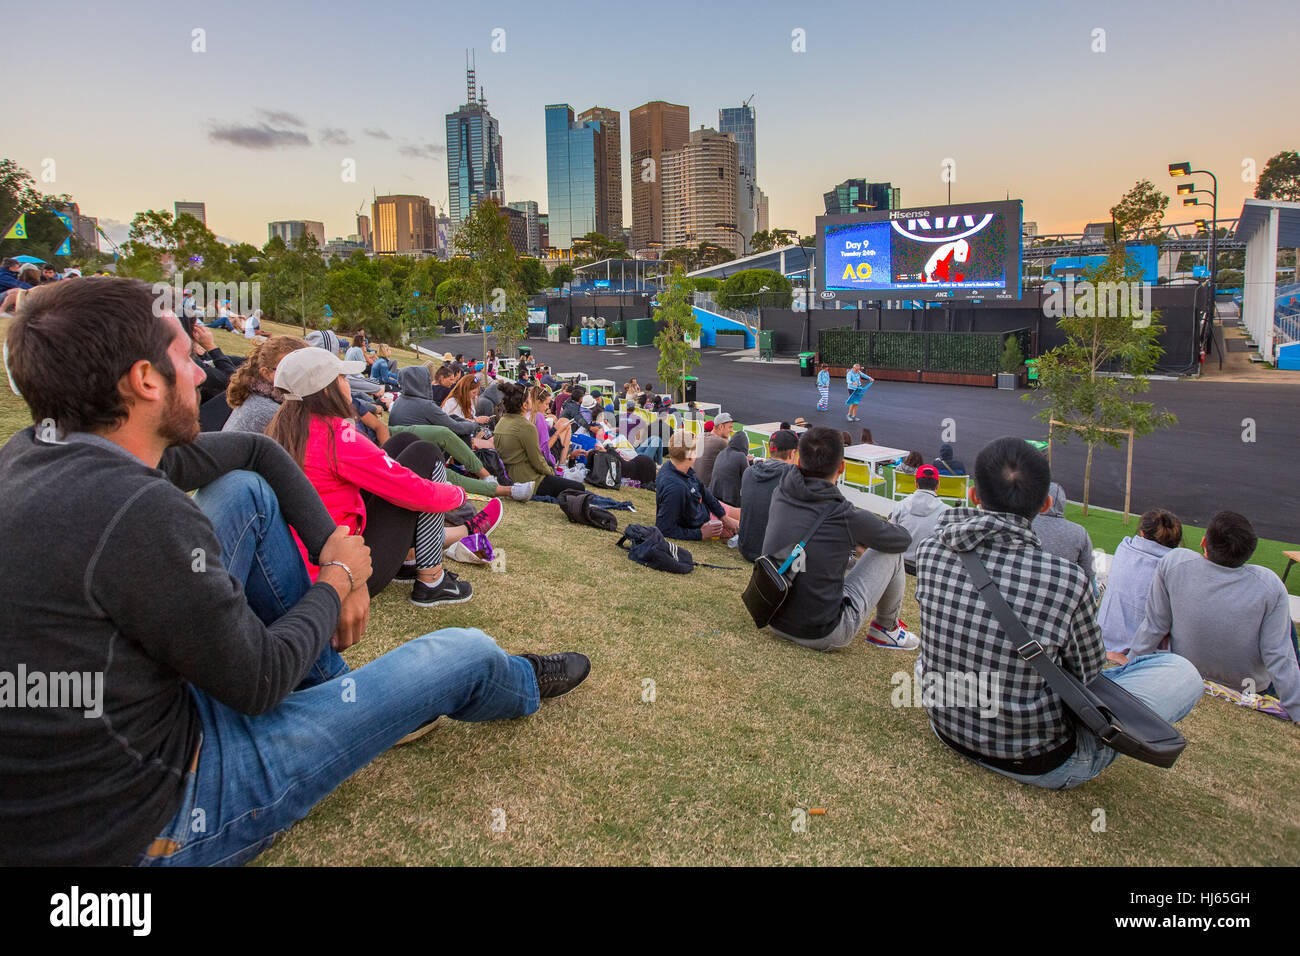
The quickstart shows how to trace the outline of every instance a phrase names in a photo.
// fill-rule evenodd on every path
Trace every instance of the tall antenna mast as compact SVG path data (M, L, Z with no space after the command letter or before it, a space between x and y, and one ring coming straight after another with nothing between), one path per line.
M468 98L467 103L473 105L476 101L476 74L474 62L471 58L471 51L467 49L467 94Z

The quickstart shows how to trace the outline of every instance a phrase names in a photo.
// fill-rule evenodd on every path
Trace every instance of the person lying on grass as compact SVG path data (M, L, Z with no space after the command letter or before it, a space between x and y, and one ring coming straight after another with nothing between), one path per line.
M85 676L84 683L42 706L0 708L0 865L231 865L250 861L363 765L443 715L470 722L522 717L583 681L591 666L582 654L508 655L480 630L455 628L425 634L351 672L339 654L364 635L371 556L365 541L334 522L298 466L268 437L247 433L199 433L196 390L204 372L189 360L190 342L170 308L154 314L155 295L144 281L104 277L62 281L31 292L8 334L11 371L35 421L0 448L0 534L9 544L55 535L60 546L0 548L0 671ZM321 573L311 582L286 523L291 521ZM88 340L83 331L92 324L103 333Z

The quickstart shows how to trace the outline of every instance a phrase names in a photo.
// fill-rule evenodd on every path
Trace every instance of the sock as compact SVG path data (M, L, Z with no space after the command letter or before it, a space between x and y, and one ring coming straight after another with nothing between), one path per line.
M445 572L440 572L439 576L434 580L430 582L420 582L425 584L426 587L433 588L438 587L443 581L445 576Z

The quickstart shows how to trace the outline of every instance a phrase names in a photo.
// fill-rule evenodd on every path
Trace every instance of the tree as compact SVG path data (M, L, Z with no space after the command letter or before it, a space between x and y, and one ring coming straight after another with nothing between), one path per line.
M1170 200L1168 196L1161 192L1149 181L1144 179L1135 184L1110 211L1114 223L1118 232L1118 238L1130 237L1134 239L1144 238L1159 240L1162 236L1160 229Z
M1161 330L1158 311L1142 317L1130 295L1097 295L1091 307L1084 298L1073 314L1057 318L1058 326L1067 337L1066 343L1040 356L1038 363L1039 388L1024 400L1042 403L1037 417L1046 423L1056 422L1066 426L1059 431L1062 444L1077 433L1087 446L1083 493L1084 517L1088 512L1093 454L1099 443L1118 448L1130 428L1134 439L1177 423L1175 416L1135 397L1149 390L1148 374L1163 351L1157 343ZM1120 245L1115 247L1105 261L1084 275L1095 291L1135 286L1142 273Z
M1269 159L1256 184L1254 198L1300 202L1300 152L1293 150L1284 150Z
M790 307L793 294L791 282L774 270L751 269L737 272L723 281L714 299L721 307L732 309L753 309L757 307L779 308L784 309Z
M655 314L656 319L664 322L664 326L654 339L659 352L657 372L666 389L675 395L680 389L683 401L685 400L684 383L689 370L699 364L698 354L686 341L687 334L693 338L699 335L701 329L690 305L691 283L680 270L675 270L666 289L657 296L659 306Z
M367 313L368 303L362 303L360 296L352 297L344 293L344 288L354 284L346 282L336 273L327 273L324 261L318 250L314 236L305 233L295 239L290 246L266 244L271 253L265 257L269 275L266 283L275 314L284 321L296 321L305 333L308 326L308 317L316 315L322 304L328 304L336 317L342 315L358 320ZM321 302L321 293L325 292L325 301Z
M532 257L521 257L517 262L515 273L515 278L525 294L534 295L550 285L550 278L540 260Z
M494 313L492 321L499 353L513 354L516 342L525 337L527 331L528 315L527 297L517 284L513 283L506 293L504 308Z
M776 246L777 238L770 230L761 230L755 232L751 238L750 243L750 249L751 253L757 253L770 251Z
M556 288L562 288L565 283L571 283L575 279L575 274L572 266L566 263L561 263L550 272L550 286Z
M508 221L494 200L486 200L479 203L458 230L455 242L458 250L469 257L469 278L479 293L477 300L480 306L480 326L483 336L483 353L486 354L487 304L495 300L503 307L514 282L513 275L515 267L516 253L509 239Z

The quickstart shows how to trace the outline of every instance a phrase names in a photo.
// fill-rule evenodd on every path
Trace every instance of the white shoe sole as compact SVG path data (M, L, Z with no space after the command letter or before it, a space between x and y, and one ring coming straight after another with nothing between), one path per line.
M462 598L437 600L429 602L421 602L417 601L412 597L408 596L409 602L414 606L428 608L465 603L469 602L473 596L473 592Z
M393 746L400 746L408 744L418 740L432 731L437 725L437 719L422 726L399 740Z

